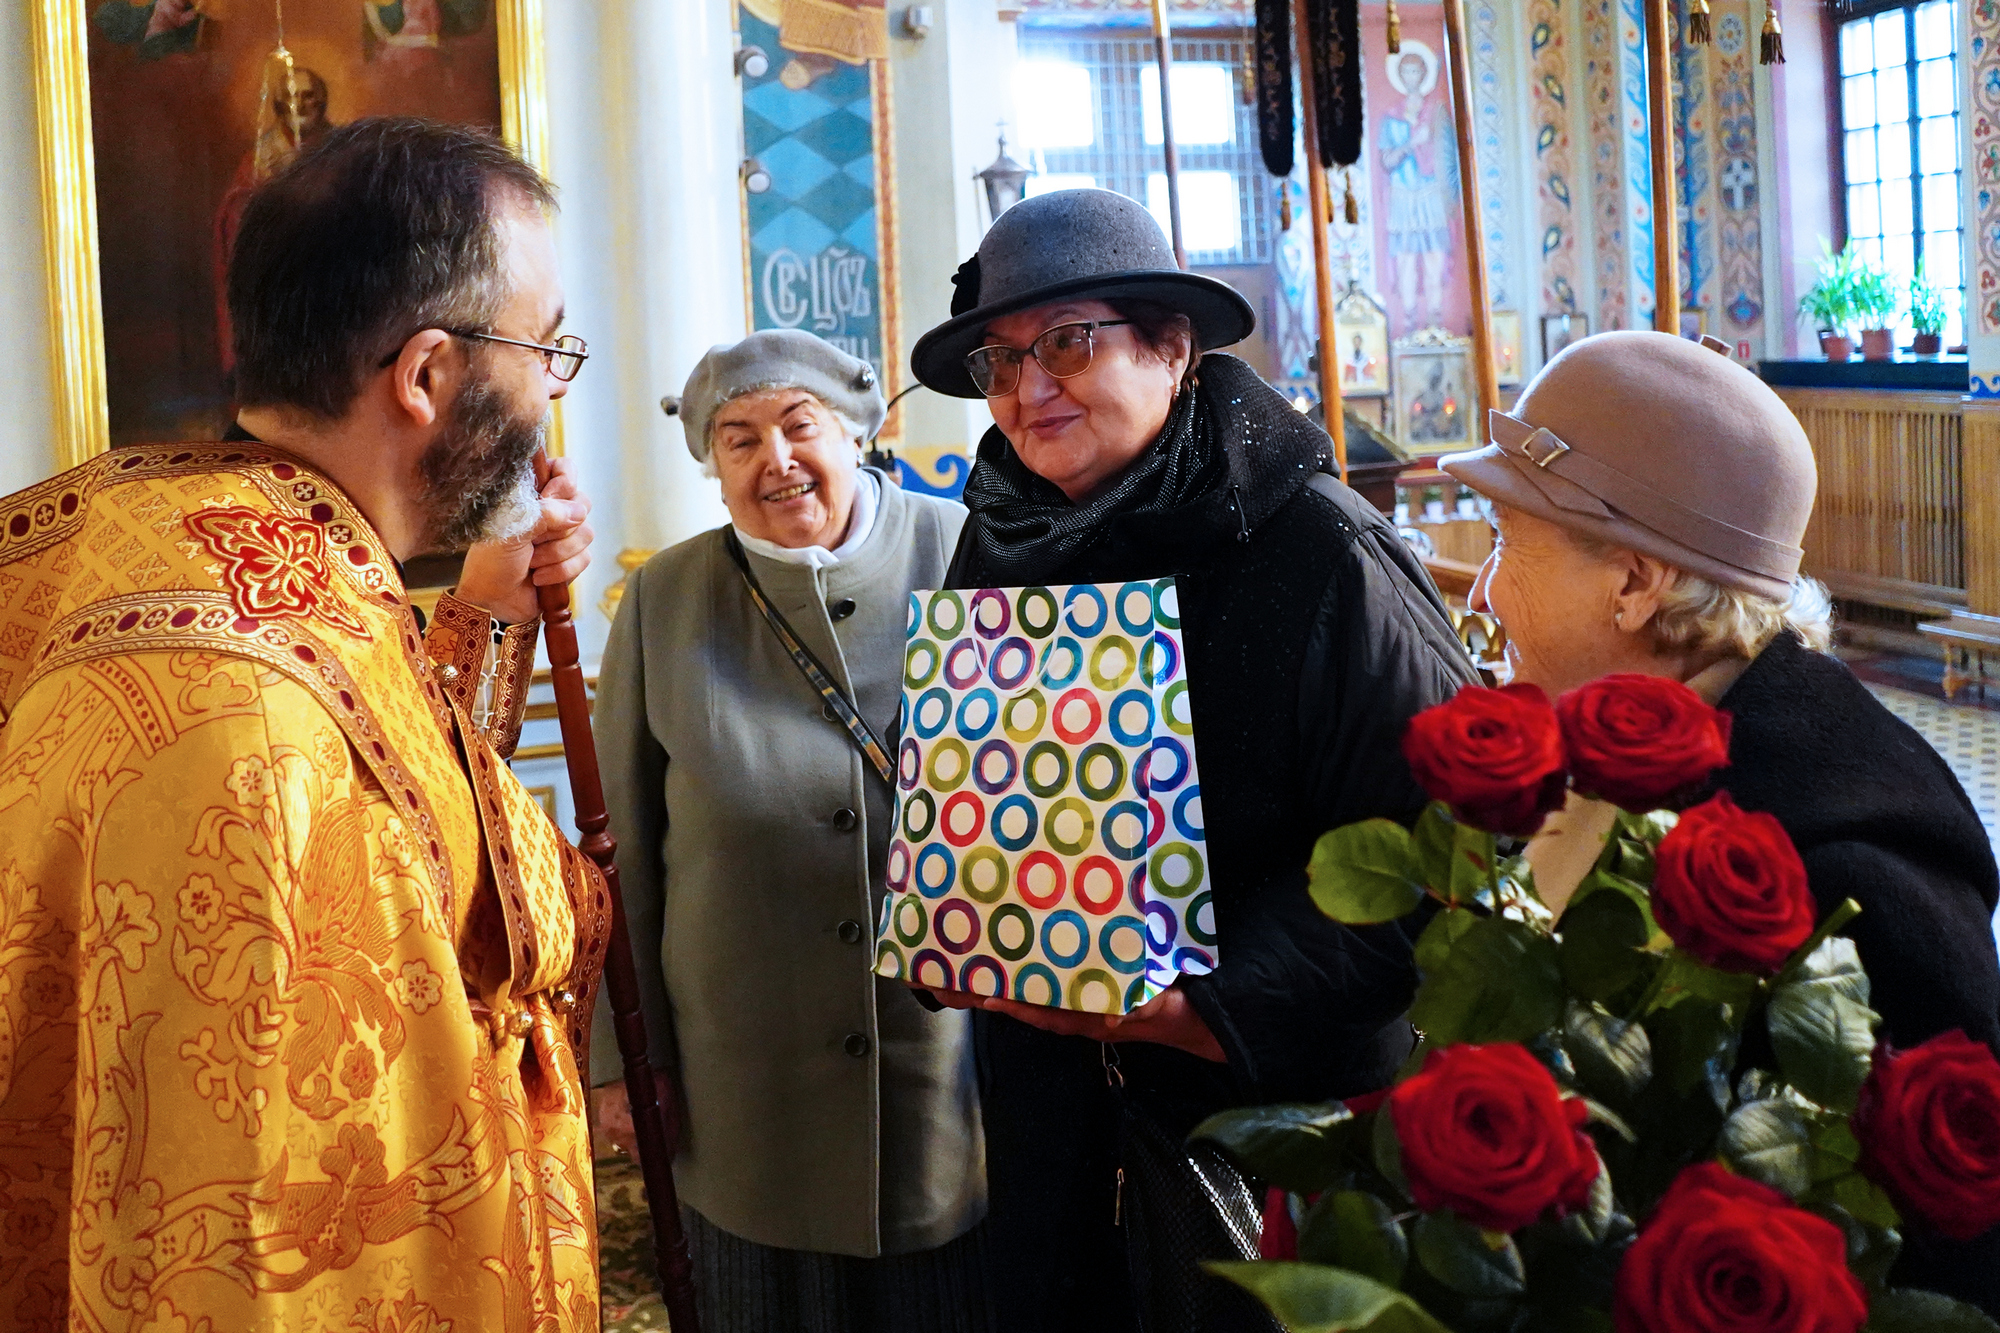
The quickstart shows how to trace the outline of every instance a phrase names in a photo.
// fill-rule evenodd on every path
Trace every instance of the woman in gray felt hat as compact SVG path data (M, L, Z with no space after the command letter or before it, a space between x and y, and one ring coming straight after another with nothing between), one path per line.
M704 1328L710 1333L976 1333L989 1325L977 1230L986 1207L983 1144L966 1016L925 1010L905 987L872 976L872 941L891 821L890 790L861 739L892 737L899 709L905 610L911 590L938 587L965 514L957 503L907 493L858 457L886 413L871 367L808 333L786 329L711 350L691 374L679 407L689 450L718 481L732 522L661 552L631 574L602 662L595 714L606 795L656 1064L678 1079L686 1115L675 1175L687 1212ZM592 1056L595 1082L613 1083L620 1068L603 1005ZM606 1087L606 1121L618 1120L624 1090ZM821 679L811 682L791 646L801 649Z
M1347 928L1314 909L1303 870L1321 833L1372 816L1412 819L1425 803L1397 748L1405 721L1473 678L1434 587L1382 516L1331 476L1330 440L1240 360L1211 350L1243 339L1255 324L1249 304L1225 283L1179 270L1157 224L1140 203L1104 190L1072 190L1030 198L1001 215L957 277L951 318L925 335L912 353L917 377L940 393L985 398L996 424L981 440L965 494L970 514L945 587L1027 586L1177 577L1220 965L1208 976L1188 976L1126 1018L1105 1018L946 991L940 1000L982 1010L995 1298L1006 1329L1227 1333L1275 1328L1253 1302L1205 1275L1197 1262L1255 1252L1258 1210L1225 1162L1182 1146L1187 1131L1212 1111L1252 1102L1321 1101L1384 1087L1414 1042L1404 1015L1415 987L1410 938L1401 925Z
M1852 897L1864 910L1847 928L1867 969L1882 1039L1904 1049L1951 1029L2000 1048L2000 968L1991 921L2000 889L1990 840L1965 792L1940 756L1829 655L1826 591L1799 570L1818 478L1810 444L1790 410L1760 379L1716 352L1665 333L1624 331L1581 340L1550 361L1508 413L1491 412L1489 446L1440 460L1442 469L1495 501L1497 540L1470 597L1504 623L1511 675L1553 695L1614 672L1674 677L1731 715L1729 765L1714 781L1742 807L1774 814L1798 847L1821 913ZM2000 1232L1957 1243L1909 1226L1895 1283L1946 1292L2000 1315ZM1616 808L1572 795L1527 846L1540 895L1560 912L1602 850Z

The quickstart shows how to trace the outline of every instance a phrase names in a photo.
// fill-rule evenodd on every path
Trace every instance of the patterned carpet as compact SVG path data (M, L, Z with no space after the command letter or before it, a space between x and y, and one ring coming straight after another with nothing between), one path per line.
M597 1160L594 1165L599 1229L601 1298L606 1333L626 1333L630 1330L664 1330L670 1326L658 1293L651 1227L645 1205L642 1181L637 1163L622 1153Z

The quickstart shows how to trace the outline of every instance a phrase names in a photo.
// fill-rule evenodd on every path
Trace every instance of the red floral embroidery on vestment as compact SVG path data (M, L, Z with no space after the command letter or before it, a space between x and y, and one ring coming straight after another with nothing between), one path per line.
M364 623L333 589L324 536L319 525L309 519L288 517L238 506L202 510L184 520L190 531L224 563L223 578L242 615L247 618L292 617L316 618L358 637L371 638Z

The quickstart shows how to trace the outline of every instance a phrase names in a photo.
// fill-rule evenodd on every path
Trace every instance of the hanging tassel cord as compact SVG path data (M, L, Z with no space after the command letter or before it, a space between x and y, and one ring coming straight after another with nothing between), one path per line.
M1782 32L1776 0L1769 1L1760 41L1760 64L1767 65L1785 63Z
M1396 0L1387 0L1386 15L1386 49L1388 54L1399 54L1401 50L1401 36L1400 17Z
M1358 225L1360 221L1358 202L1353 185L1352 171L1350 167L1344 173L1344 220L1350 226Z
M1709 0L1691 0L1689 10L1688 36L1691 43L1703 45L1711 44L1712 39L1711 16Z

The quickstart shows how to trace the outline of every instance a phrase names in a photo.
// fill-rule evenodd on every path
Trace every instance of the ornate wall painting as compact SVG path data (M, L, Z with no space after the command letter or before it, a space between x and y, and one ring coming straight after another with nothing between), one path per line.
M1764 321L1764 299L1754 74L1760 15L1746 0L1719 0L1714 4L1712 52L1708 60L1715 120L1715 173L1713 185L1716 257L1697 304L1716 313L1710 326L1733 345L1746 340L1761 343Z
M1971 102L1968 119L1971 128L1970 193L1965 214L1970 224L1974 279L1968 293L1975 315L1969 326L1983 336L2000 336L2000 0L1965 0L1966 35L1971 79ZM1977 396L2000 397L2000 374L1974 385Z
M893 394L901 377L894 264L894 192L890 82L886 74L887 18L882 0L741 0L738 17L741 45L761 47L770 57L766 74L741 78L745 155L767 173L768 189L744 192L748 301L752 328L802 328L873 364L886 392ZM900 432L893 417L883 439L893 444Z
M1392 393L1392 375L1388 313L1380 301L1358 286L1351 286L1335 300L1335 339L1338 350L1342 398L1377 398Z
M1541 303L1545 312L1571 311L1577 308L1576 225L1571 183L1573 174L1569 97L1573 79L1567 58L1566 19L1560 0L1528 0L1528 38L1531 67L1531 93L1535 114L1535 160L1541 267Z
M1624 161L1628 146L1623 138L1618 0L1582 0L1581 16L1585 54L1590 166L1593 264L1597 296L1596 317L1601 328L1608 330L1626 328L1630 317L1630 295L1623 280L1628 268L1623 191Z
M1443 65L1443 5L1412 2L1400 3L1401 54L1386 53L1386 6L1362 5L1362 47L1367 56L1364 75L1366 162L1376 208L1371 237L1375 259L1373 289L1380 292L1388 310L1391 337L1399 338L1429 327L1469 331L1470 309L1464 265L1465 245L1455 130Z
M1474 389L1470 377L1470 340L1453 336L1440 329L1428 329L1397 342L1393 348L1395 396L1395 435L1398 443L1414 454L1434 455L1472 446Z
M376 114L414 114L541 137L540 0L293 0L285 7L285 43L295 60L290 91L272 54L279 41L272 0L231 0L227 5L119 0L50 0L33 8L56 386L64 459L73 464L113 444L216 436L232 417L230 331L221 289L228 247L249 192L310 140L345 121Z
M1509 230L1511 198L1508 183L1510 156L1504 146L1513 129L1512 108L1503 108L1501 76L1500 0L1475 0L1469 13L1474 80L1474 126L1480 172L1482 220L1486 241L1490 300L1499 307L1514 303Z
M1714 213L1711 190L1714 167L1713 107L1709 91L1709 46L1676 41L1673 48L1676 217L1680 228L1678 255L1682 305L1700 305L1714 267ZM1686 20L1686 0L1674 0L1674 31L1682 31Z

